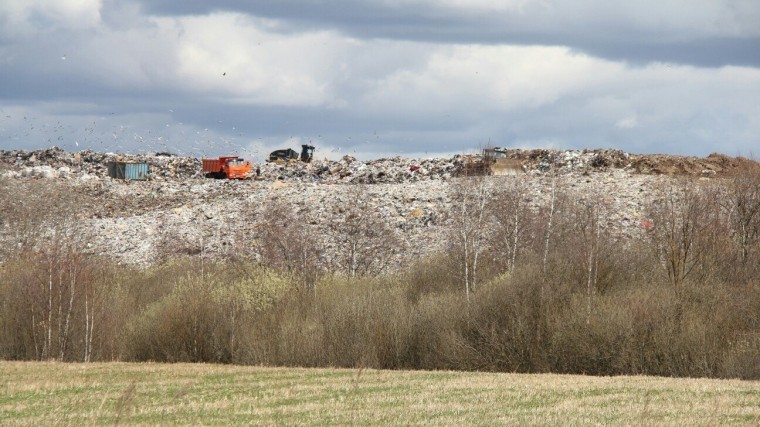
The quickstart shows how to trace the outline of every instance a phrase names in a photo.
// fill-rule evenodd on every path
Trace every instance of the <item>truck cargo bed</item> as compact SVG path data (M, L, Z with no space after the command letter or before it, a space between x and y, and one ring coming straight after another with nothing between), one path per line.
M222 170L221 166L222 166L219 160L220 159L204 159L206 158L202 159L202 171L205 172L218 172Z

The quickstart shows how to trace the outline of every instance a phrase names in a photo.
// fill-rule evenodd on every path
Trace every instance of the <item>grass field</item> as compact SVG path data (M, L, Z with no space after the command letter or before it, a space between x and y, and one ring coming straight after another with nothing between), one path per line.
M177 424L266 424L368 425L387 424L475 425L514 424L587 425L591 424L670 425L760 425L760 383L734 380L680 379L645 377L601 377L444 372L271 368L191 364L74 364L19 362L0 362L0 425Z

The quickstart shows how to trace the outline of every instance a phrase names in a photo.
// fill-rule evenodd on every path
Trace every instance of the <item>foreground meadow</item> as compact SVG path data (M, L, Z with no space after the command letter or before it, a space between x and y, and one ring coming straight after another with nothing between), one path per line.
M599 377L555 375L328 369L272 368L193 364L141 364L119 363L70 364L29 362L0 362L0 425L97 424L302 424L334 425L419 424L447 425L500 424L618 424L655 425L660 424L701 425L730 424L757 425L760 421L760 383L753 381L643 377Z

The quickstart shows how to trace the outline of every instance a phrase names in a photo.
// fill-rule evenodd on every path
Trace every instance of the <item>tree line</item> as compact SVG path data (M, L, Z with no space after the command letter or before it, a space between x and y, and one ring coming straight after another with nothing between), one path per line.
M437 253L399 265L393 260L404 244L358 192L342 209L342 218L324 232L340 250L327 263L303 213L275 199L257 219L253 243L231 250L223 260L210 260L203 252L203 243L166 241L162 261L150 267L123 266L88 250L89 231L78 216L77 201L66 188L51 181L30 181L23 187L0 180L0 223L3 235L0 270L0 358L16 360L206 362L273 365L476 370L760 378L760 173L749 169L729 178L702 180L682 178L664 179L637 221L637 231L625 236L607 220L613 206L604 194L575 193L563 176L553 175L543 204L535 205L525 177L464 177L451 184L452 207L444 221L448 243Z

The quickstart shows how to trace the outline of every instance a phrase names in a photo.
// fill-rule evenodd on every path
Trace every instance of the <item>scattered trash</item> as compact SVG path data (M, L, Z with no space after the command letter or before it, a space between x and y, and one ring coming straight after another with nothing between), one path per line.
M533 150L496 148L489 149L493 157L485 162L491 164L489 172L483 170L483 156L462 154L447 158L411 159L396 157L364 161L348 155L337 161L325 160L270 162L251 165L258 180L273 180L279 179L301 182L344 183L371 184L376 183L399 183L432 180L447 180L457 176L486 174L501 175L516 175L525 173L530 175L601 172L620 169L631 173L661 175L689 175L711 177L721 177L756 163L748 159L714 154L704 158L661 155L636 155L613 149L581 150ZM204 177L201 159L175 155L165 152L135 155L95 152L90 150L67 152L57 147L34 151L14 150L0 150L0 162L26 177L63 178L78 178L88 175L108 177L108 162L145 163L151 170L150 180L184 180ZM67 168L64 173L58 173L62 168Z
M202 247L205 256L224 256L227 246L212 230L229 230L225 238L254 235L254 222L270 207L272 198L279 198L298 213L319 238L327 260L335 254L335 242L319 230L342 219L351 204L358 196L393 229L400 241L408 243L398 257L416 257L439 250L445 245L446 225L454 208L451 196L452 183L470 163L478 161L479 155L458 155L447 158L414 159L394 157L364 161L348 155L336 161L314 159L310 162L261 163L252 165L253 180L205 180L200 159L166 152L136 155L94 152L89 150L70 152L54 147L43 151L0 150L0 174L25 185L36 179L60 180L81 198L78 212L96 233L91 242L93 251L113 256L124 263L151 263L167 235L176 236L195 250ZM754 163L746 159L715 155L702 158L655 155L635 155L616 150L527 150L498 149L496 164L504 167L497 175L518 175L526 184L525 202L530 209L541 209L546 203L556 173L569 194L590 194L600 199L609 215L604 222L611 232L629 236L640 235L655 226L643 213L645 203L664 176L688 173L698 176L721 177ZM150 166L149 180L128 182L108 178L108 162L142 163ZM495 176L499 183L516 178ZM119 247L113 247L113 236L119 236ZM247 209L228 209L233 204Z

